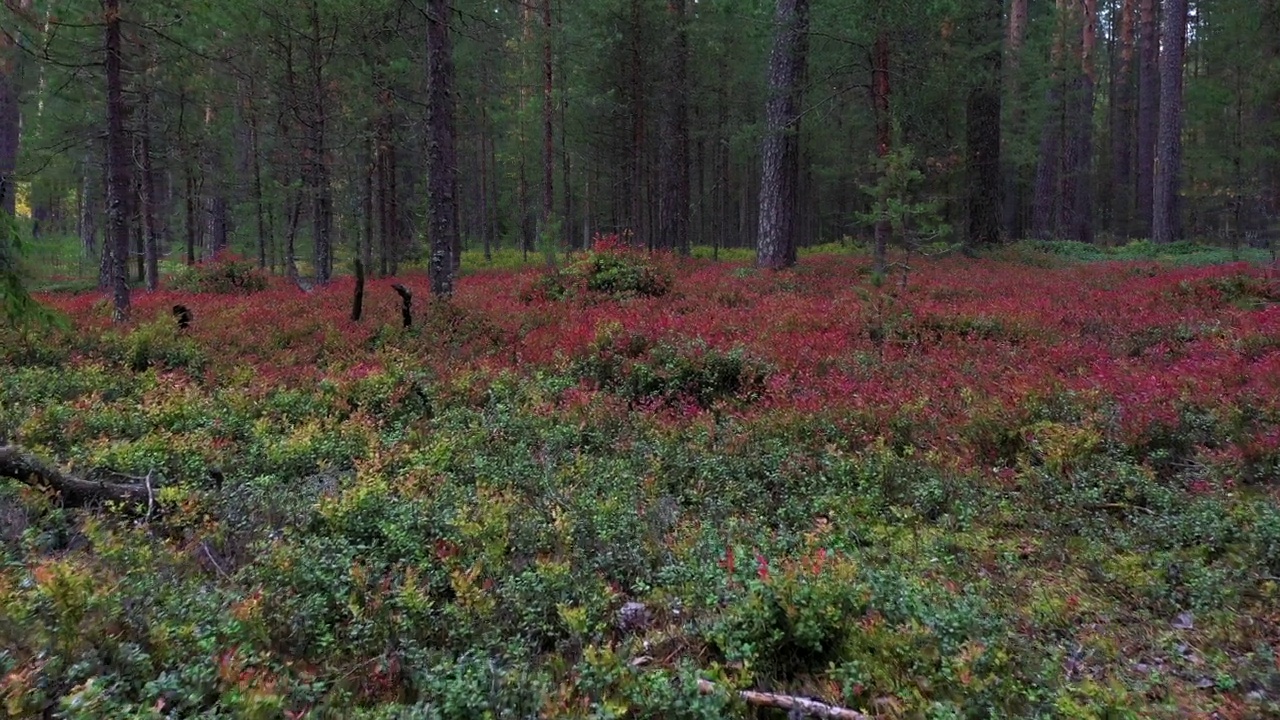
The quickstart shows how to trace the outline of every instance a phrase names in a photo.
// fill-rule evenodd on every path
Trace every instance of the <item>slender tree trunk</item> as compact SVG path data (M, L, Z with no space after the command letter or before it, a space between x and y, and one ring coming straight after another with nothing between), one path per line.
M791 156L798 148L787 136L798 132L800 119L800 84L806 62L804 37L808 31L808 0L777 0L774 44L770 60L769 94L766 106L766 132L762 148L762 176L759 205L759 233L757 243L757 265L764 268L779 269L794 264L797 164Z
M79 195L80 216L79 231L82 248L82 252L85 257L92 258L96 252L97 245L98 189L94 180L95 174L99 169L94 161L91 153L86 152L81 163L81 181Z
M686 22L686 0L668 0L667 7L672 29L671 67L668 83L666 129L663 140L661 170L663 178L663 188L660 210L658 244L665 249L674 249L685 255L690 254L689 219L690 191L688 98L690 93L687 65L689 49Z
M1161 94L1153 202L1152 242L1164 244L1179 239L1181 233L1179 191L1179 181L1182 168L1182 142L1183 80L1188 12L1188 0L1167 0L1164 17L1160 71Z
M139 126L140 175L140 196L142 207L141 217L144 234L144 274L146 289L150 292L157 291L159 284L159 271L158 266L160 235L158 212L159 200L153 170L151 143L152 122L151 117L151 96L150 87L146 86L139 92L141 107Z
M542 200L539 235L542 242L550 241L551 227L554 212L554 168L555 158L554 135L554 91L552 33L553 27L552 0L542 0L543 62L542 72L543 78L543 154Z
M327 94L325 90L324 63L318 4L317 0L310 2L311 37L310 66L312 84L313 114L310 130L310 156L313 199L312 217L314 238L314 258L316 281L322 284L328 282L332 275L333 249L333 221L330 176L326 146Z
M1159 65L1160 49L1158 0L1139 0L1139 47L1137 136L1135 168L1135 191L1136 235L1151 238L1153 213L1156 138L1159 124L1160 82Z
M630 209L628 225L634 234L633 239L638 245L647 246L650 241L645 232L643 196L646 141L645 63L643 59L642 34L642 0L632 0L631 5L630 72L628 81L631 127L631 140L629 192Z
M1002 200L1001 154L1001 101L1002 57L1000 43L1003 0L983 0L973 16L975 46L988 48L981 59L974 86L970 89L967 106L967 136L969 175L969 227L968 240L970 247L997 244L1000 239Z
M186 216L185 229L186 251L186 263L189 267L196 263L197 228L196 221L197 188L192 161L187 161L185 168L185 202Z
M1064 175L1062 204L1064 220L1062 230L1068 239L1088 243L1093 242L1093 110L1096 76L1093 63L1096 44L1096 0L1072 0L1072 11L1075 24L1070 29L1080 29L1078 60L1079 64L1074 70L1068 98L1064 161Z
M121 32L121 9L119 0L101 0L104 15L106 56L105 63L108 135L107 139L108 195L108 251L111 255L111 272L114 322L120 323L129 320L130 294L127 265L129 245L129 201L131 182L129 147L126 125L127 108L123 92L123 66Z
M261 163L261 151L260 128L256 108L250 114L251 152L252 156L253 189L258 239L257 243L259 268L265 269L268 263L267 254L268 246L272 244L271 236L272 228L268 225L266 216Z
M21 129L21 120L19 103L18 52L13 46L9 32L0 32L0 212L12 217L16 214L16 171ZM17 4L17 10L26 10L29 0L20 0Z
M892 131L890 109L891 86L890 75L891 48L888 36L884 30L877 35L872 52L872 79L871 92L876 131L876 145L877 157L885 162L892 150ZM874 228L874 266L877 273L883 273L887 270L888 247L891 239L892 227L888 218L878 218Z
M1135 119L1133 103L1134 77L1134 65L1138 0L1122 0L1117 38L1118 60L1114 82L1113 114L1111 131L1112 151L1112 170L1108 194L1111 199L1113 211L1113 228L1124 237L1130 232L1133 212L1133 131Z
M427 67L428 97L427 106L427 154L429 234L432 246L430 265L432 289L438 297L449 297L453 290L454 253L457 246L457 173L455 128L454 67L450 35L451 0L428 0Z
M1005 96L1012 107L1008 131L1002 131L1002 141L1006 143L1015 136L1026 131L1026 103L1022 73L1022 59L1029 18L1028 0L1011 0L1005 43L1006 52L1005 75L1006 81ZM1025 211L1026 183L1022 166L1009 161L1013 153L1005 152L1004 157L1006 164L1004 208L1004 226L1009 237L1019 239L1025 235L1026 228Z

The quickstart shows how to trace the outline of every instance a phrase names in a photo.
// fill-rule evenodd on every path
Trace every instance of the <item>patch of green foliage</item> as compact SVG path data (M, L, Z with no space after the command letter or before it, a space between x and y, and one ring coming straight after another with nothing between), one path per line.
M266 275L261 272L254 262L229 255L224 255L214 260L192 266L184 266L173 274L167 283L171 289L184 292L224 294L247 294L265 290L268 284Z

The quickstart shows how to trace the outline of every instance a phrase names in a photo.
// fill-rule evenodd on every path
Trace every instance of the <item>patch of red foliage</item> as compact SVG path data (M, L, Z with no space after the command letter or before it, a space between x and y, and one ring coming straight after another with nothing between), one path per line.
M353 279L344 277L307 295L279 279L265 291L246 297L157 293L134 295L134 318L166 316L174 302L192 307L196 318L189 333L214 360L209 380L216 382L246 364L264 387L363 377L384 367L388 358L374 354L375 335L442 376L565 370L575 360L600 350L600 342L687 345L693 339L713 349L741 348L771 368L764 397L749 405L713 409L784 427L794 421L813 427L815 419L853 443L880 438L934 452L964 467L993 467L1010 461L1002 448L1019 429L1041 419L1088 422L1104 430L1107 439L1141 455L1178 443L1191 443L1209 462L1231 458L1237 472L1275 462L1280 455L1280 305L1233 303L1232 287L1272 288L1263 271L1243 265L1179 270L1131 263L1085 265L1051 270L993 261L947 260L919 263L906 287L872 288L864 259L819 256L788 273L757 273L734 265L671 259L678 272L675 291L664 297L622 301L521 301L520 292L533 274L481 273L460 279L450 308L430 299L425 276L368 281L364 323L349 321ZM110 315L98 295L45 298L70 314L85 331L107 331ZM393 281L416 289L419 333L402 335ZM692 405L652 409L670 423L700 422L709 411ZM585 387L562 398L563 411L588 405L593 389ZM1196 436L1196 417L1210 424L1211 436Z

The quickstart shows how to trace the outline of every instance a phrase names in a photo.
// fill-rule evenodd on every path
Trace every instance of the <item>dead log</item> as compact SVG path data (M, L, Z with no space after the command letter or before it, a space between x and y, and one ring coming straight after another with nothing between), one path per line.
M739 691L738 695L750 706L775 708L805 716L819 717L828 720L871 720L871 716L857 711L825 704L810 699L786 695L753 691ZM717 693L717 688L712 682L700 678L698 682L699 690L703 695Z
M362 319L365 278L363 265L360 259L355 259L355 286L351 318L353 322L358 322Z
M150 511L155 502L155 490L149 482L123 483L89 479L63 471L19 446L6 444L0 446L0 476L14 479L37 488L54 490L66 506L77 507L110 501L146 507Z
M412 306L413 294L407 287L402 284L396 284L391 287L401 296L402 305L401 309L402 315L403 327L407 329L411 327L412 323Z

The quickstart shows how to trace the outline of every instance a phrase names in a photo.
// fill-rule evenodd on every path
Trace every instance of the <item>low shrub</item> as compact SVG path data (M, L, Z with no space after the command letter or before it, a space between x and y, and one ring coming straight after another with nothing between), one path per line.
M267 277L250 261L228 254L224 254L213 260L184 268L174 275L169 282L171 289L187 292L223 294L249 294L265 290L268 284Z
M670 293L674 283L673 273L651 255L625 247L617 239L617 235L604 238L597 237L592 248L563 269L538 276L522 295L527 302L537 299L562 300L573 297L602 296L618 299L641 297L660 297Z

